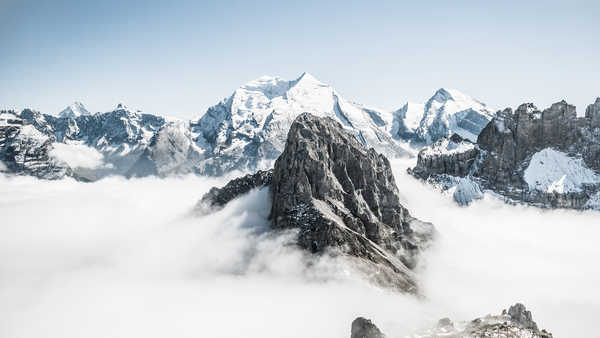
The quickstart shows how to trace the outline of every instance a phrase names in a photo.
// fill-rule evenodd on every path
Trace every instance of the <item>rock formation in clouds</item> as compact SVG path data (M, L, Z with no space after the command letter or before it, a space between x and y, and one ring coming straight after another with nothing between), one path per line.
M352 322L351 329L351 338L385 338L385 336L371 320L362 317L358 317Z
M352 258L360 269L366 272L371 280L378 284L410 292L416 292L417 284L411 268L415 266L418 253L427 246L434 233L432 225L416 219L400 204L396 185L388 159L371 148L367 148L337 122L330 118L322 118L306 113L296 118L290 129L284 151L275 163L270 184L272 203L270 218L274 229L298 229L297 244L309 252L339 254ZM256 186L265 186L262 173L235 180L220 190L213 189L203 199L202 205L219 205Z
M552 208L600 209L600 97L595 103L589 106L584 117L578 118L574 107L563 101L554 104L544 111L540 111L532 104L523 104L513 113L510 108L497 113L493 120L483 130L474 144L457 137L440 141L429 147L425 148L419 153L417 166L411 170L412 174L447 189L454 189L459 182L468 180L475 190L490 190L502 196L509 202L523 202L538 206ZM463 199L463 204L470 201Z
M440 337L463 338L497 337L508 338L552 338L552 334L543 329L539 330L532 318L531 312L527 310L523 304L517 303L507 310L503 310L501 315L489 315L475 319L471 321L454 324L450 319L446 318L441 319L436 327L414 334L413 337L424 338L442 338ZM377 327L369 320L359 317L352 322L351 338L380 338L385 337Z

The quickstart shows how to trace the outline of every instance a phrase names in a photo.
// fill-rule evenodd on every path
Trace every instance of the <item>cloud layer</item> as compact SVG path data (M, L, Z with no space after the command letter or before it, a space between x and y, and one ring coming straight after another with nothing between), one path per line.
M95 149L86 146L82 144L71 143L71 144L55 142L52 149L49 154L56 159L66 162L70 167L75 168L95 169L102 166L104 161L103 155Z
M595 261L600 257L600 251L594 243L600 232L594 221L600 216L596 213L549 211L511 206L486 198L465 209L457 206L447 197L405 175L406 162L396 162L395 166L398 185L410 210L417 217L434 222L440 233L436 245L426 254L420 272L426 299L418 299L381 290L364 283L341 261L331 258L315 259L290 246L294 233L273 234L266 231L269 205L267 191L256 191L235 201L216 214L200 218L188 216L196 201L212 186L224 184L224 180L190 177L175 179L107 179L91 184L82 184L69 180L49 182L26 178L0 178L0 213L0 312L4 318L0 336L21 337L138 337L348 337L351 320L360 315L370 317L392 337L400 337L433 324L441 317L466 320L499 310L519 300L531 308L538 323L559 336L576 336L594 328L594 314L600 313L600 297L596 291L600 275Z

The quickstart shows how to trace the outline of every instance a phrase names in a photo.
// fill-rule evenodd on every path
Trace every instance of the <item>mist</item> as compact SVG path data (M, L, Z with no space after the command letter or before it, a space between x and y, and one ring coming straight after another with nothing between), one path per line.
M89 184L72 181L42 181L26 177L0 177L0 313L3 317L0 333L3 337L335 337L350 337L350 323L357 315L371 318L389 337L401 337L435 324L440 317L465 320L500 311L519 300L528 306L539 326L550 330L556 336L589 336L600 308L600 297L596 287L600 282L600 248L594 244L600 233L598 212L552 211L508 205L487 196L467 208L457 206L451 199L405 174L409 161L393 162L398 187L412 215L434 223L439 233L434 245L425 253L418 267L424 298L393 293L365 283L342 258L311 256L293 246L294 232L268 232L269 191L256 190L212 214L198 218L190 213L197 201L211 187L225 184L227 179L198 177L126 179L110 178Z

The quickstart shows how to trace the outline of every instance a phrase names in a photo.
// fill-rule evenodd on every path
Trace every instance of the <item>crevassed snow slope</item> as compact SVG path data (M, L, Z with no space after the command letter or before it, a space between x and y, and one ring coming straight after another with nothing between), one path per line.
M432 98L425 104L424 111L424 115L417 130L418 135L429 144L444 136L450 136L454 133L458 134L462 137L470 140L476 143L478 134L493 117L493 111L489 109L486 105L456 90L442 88L438 90Z
M393 139L389 132L391 128L391 114L346 101L331 87L321 82L308 73L304 73L298 78L290 82L277 77L265 76L249 82L236 90L231 97L208 109L207 113L193 124L193 132L197 134L196 142L205 144L209 148L205 165L223 171L234 169L255 169L259 163L267 163L275 159L283 150L289 129L294 119L302 113L306 112L319 116L328 116L338 121L360 141L366 146L375 147L378 151L394 157L408 155L401 144Z
M424 104L407 103L404 107L394 113L394 127L391 134L395 137L402 139L411 139L418 143L430 144L444 137L448 137L455 133L473 142L477 142L477 137L483 128L487 125L494 115L493 110L477 100L456 90L441 88Z
M587 167L582 159L578 158L573 158L562 152L549 148L547 148L534 154L531 159L530 163L524 173L524 178L530 189L550 193L560 193L581 192L583 184L591 184L600 183L600 176L591 169Z

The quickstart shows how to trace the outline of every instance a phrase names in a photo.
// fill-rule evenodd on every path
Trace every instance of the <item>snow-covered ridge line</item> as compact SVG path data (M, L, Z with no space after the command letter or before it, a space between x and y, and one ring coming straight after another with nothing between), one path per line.
M207 175L219 175L234 171L246 172L270 168L284 147L287 133L292 122L299 114L307 112L320 117L328 116L339 122L365 147L371 147L391 158L416 155L416 150L407 143L420 146L419 142L433 142L451 132L457 132L473 139L472 125L477 125L481 111L485 105L457 91L441 89L425 104L408 106L405 112L388 112L347 100L330 86L308 73L303 73L297 78L289 81L275 76L262 76L239 87L229 96L210 108L198 120L184 121L145 113L120 104L110 112L91 114L80 101L71 104L56 116L41 113L28 109L16 115L48 137L53 137L55 142L80 144L98 151L103 156L101 169L86 173L92 180L108 175L145 176L150 175L161 176L192 173Z

